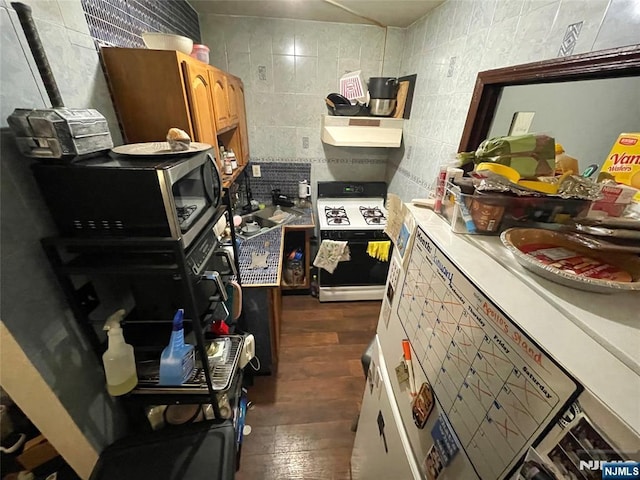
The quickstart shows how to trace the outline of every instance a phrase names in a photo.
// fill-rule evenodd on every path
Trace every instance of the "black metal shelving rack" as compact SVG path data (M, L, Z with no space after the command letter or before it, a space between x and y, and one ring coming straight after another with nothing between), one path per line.
M159 389L155 391L138 387L126 396L128 400L149 404L164 404L173 403L196 404L211 403L216 420L221 418L217 395L222 392L213 386L204 333L204 329L212 315L201 315L198 311L192 273L186 261L185 251L180 240L162 237L92 238L68 237L48 237L40 241L74 315L99 358L106 348L97 335L89 315L94 310L98 303L89 284L76 288L71 278L74 275L113 275L117 276L138 275L170 275L180 280L181 295L184 300L185 319L190 319L195 337L196 351L202 363L206 388L172 387L166 391ZM225 188L223 201L207 227L214 225L226 214L229 225L233 226L233 214L231 209L229 191ZM236 272L239 268L235 233L232 227L231 232ZM237 357L228 390L237 390ZM128 322L154 324L146 320L124 320ZM223 298L213 298L212 303L221 302Z

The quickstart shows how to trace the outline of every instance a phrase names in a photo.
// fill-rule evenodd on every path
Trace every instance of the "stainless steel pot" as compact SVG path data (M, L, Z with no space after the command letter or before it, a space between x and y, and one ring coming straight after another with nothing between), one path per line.
M392 99L370 99L369 110L371 115L376 116L390 116L393 112L395 108L396 104L396 98Z
M371 99L395 99L397 95L399 84L397 78L391 77L370 77L369 79L368 88Z

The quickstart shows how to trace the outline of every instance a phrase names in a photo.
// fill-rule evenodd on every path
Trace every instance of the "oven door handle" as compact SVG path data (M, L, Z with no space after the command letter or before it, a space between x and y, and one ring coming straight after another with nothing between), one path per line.
M213 281L215 285L219 295L222 299L222 302L227 301L228 297L225 287L221 279L220 274L216 271L205 271L201 276L202 280Z

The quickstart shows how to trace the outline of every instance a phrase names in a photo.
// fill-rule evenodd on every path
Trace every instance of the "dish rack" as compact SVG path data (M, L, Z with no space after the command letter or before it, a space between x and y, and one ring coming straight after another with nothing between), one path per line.
M197 358L196 365L189 380L180 386L173 386L159 385L159 361L139 365L139 380L138 385L132 393L139 394L206 394L208 390L205 377L205 373L201 361ZM213 390L218 393L226 392L231 386L237 368L244 339L243 335L228 335L215 340L212 342L225 342L226 352L223 359L211 364L210 374Z

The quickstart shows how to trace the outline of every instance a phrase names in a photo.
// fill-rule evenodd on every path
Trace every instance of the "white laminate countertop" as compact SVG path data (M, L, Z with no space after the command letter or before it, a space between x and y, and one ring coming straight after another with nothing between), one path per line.
M409 204L418 224L444 252L476 285L488 297L502 308L504 312L577 379L640 435L640 323L640 292L630 292L607 295L582 291L551 282L522 268L497 237L489 236L455 234L443 219L429 210Z

